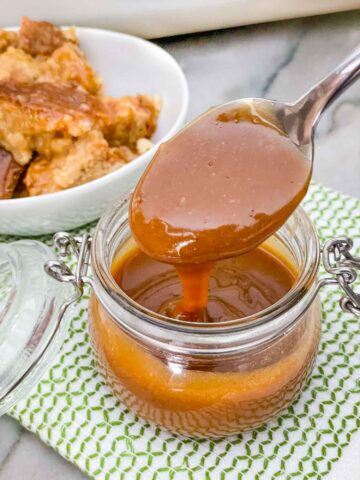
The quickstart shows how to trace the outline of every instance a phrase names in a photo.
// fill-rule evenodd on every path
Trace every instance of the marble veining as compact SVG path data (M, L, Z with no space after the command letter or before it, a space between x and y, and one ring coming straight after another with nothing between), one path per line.
M337 64L346 54L360 42L360 11L295 20L159 40L157 43L165 48L179 61L187 76L190 88L190 105L188 120L211 106L236 98L257 96L278 99L284 101L293 101ZM360 197L360 81L326 112L317 130L314 178L326 185L355 196ZM0 420L0 480L56 480L60 479L77 480L87 477L40 442L37 438L23 430L15 421L5 417ZM328 480L340 479L347 462L358 461L360 478L360 462L348 454L343 463L339 462Z

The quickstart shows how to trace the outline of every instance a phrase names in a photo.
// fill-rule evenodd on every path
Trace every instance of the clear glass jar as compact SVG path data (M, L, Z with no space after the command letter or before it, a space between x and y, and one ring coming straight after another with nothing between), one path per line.
M163 317L138 305L121 290L111 275L111 265L116 254L131 234L127 218L127 201L104 216L98 225L92 244L93 292L90 304L90 330L99 365L110 387L119 399L140 417L179 433L199 437L216 437L240 432L257 426L269 420L290 404L298 395L311 370L318 346L321 314L317 288L317 276L320 252L316 232L304 211L300 208L279 231L267 242L296 267L298 277L295 286L278 303L255 315L225 323L195 324Z

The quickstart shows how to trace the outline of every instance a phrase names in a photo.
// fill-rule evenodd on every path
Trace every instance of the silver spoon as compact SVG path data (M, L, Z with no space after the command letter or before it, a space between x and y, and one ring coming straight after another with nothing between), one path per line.
M351 85L357 80L360 74L360 44L347 58L335 68L335 69L316 84L298 100L294 103L282 103L275 101L260 99L253 99L257 105L265 101L267 109L271 109L273 116L274 114L280 127L297 146L299 147L312 163L314 155L313 140L315 129L321 115L334 100L339 96Z
M239 99L213 108L196 118L172 139L161 146L136 188L132 198L130 213L132 232L144 251L158 259L170 263L198 263L241 254L253 249L280 228L302 199L306 191L313 163L313 136L318 119L328 105L358 78L360 71L360 45L349 57L294 104L256 98ZM243 135L234 133L234 124L247 117L254 123L266 125L286 136L296 145L309 165L303 164L288 144L289 152L279 157L271 142L268 146L265 140L247 133L254 142L251 153ZM232 125L228 135L223 127L229 121ZM293 158L295 163L289 168L285 167ZM247 153L242 156L237 154L243 149ZM231 184L224 180L232 178ZM238 168L240 158L243 164ZM172 177L168 175L172 167Z
M277 125L279 129L289 137L301 150L307 159L313 164L314 154L313 140L315 129L321 115L334 100L359 78L360 72L360 44L356 49L347 57L331 72L315 85L299 99L294 103L282 103L278 101L260 98L245 98L232 101L214 108L214 111L219 108L237 106L244 103L253 108L255 113L266 111L267 116L271 116L271 122Z

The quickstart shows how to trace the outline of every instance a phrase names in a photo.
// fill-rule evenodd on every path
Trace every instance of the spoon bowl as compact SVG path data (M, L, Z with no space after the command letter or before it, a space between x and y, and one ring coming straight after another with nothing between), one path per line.
M193 264L213 261L242 254L254 249L279 229L298 206L306 193L311 178L314 155L313 138L316 125L321 114L330 104L337 97L358 78L360 71L360 47L295 103L291 104L256 98L240 99L212 108L191 122L174 137L161 145L135 189L130 208L130 221L133 234L143 251L160 261L177 264Z

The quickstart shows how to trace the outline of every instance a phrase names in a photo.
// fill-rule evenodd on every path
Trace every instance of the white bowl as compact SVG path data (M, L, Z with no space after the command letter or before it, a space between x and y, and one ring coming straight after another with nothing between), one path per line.
M157 129L152 139L155 144L153 148L130 163L103 177L83 185L59 192L33 197L4 200L0 200L0 234L33 235L52 233L56 231L72 229L90 222L98 218L106 207L118 197L127 193L132 189L160 143L168 139L176 133L183 124L188 106L188 86L183 72L172 56L156 45L142 39L125 34L90 28L76 28L80 43L90 63L99 73L103 81L106 93L113 96L132 95L144 93L149 94L159 94L162 99L162 106Z

